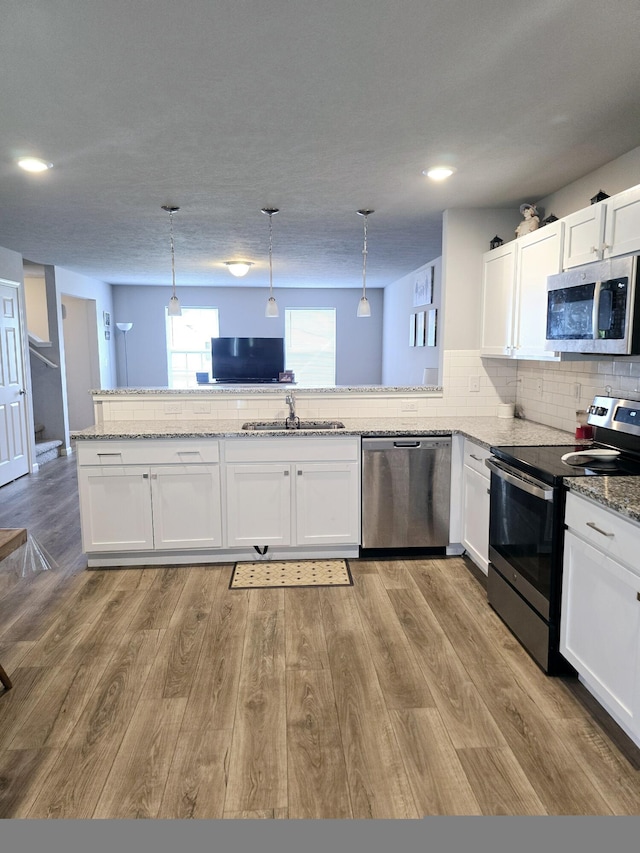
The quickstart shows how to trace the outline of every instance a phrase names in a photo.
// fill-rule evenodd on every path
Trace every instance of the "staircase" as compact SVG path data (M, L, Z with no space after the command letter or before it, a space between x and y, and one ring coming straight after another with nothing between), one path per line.
M43 440L44 426L40 425L35 425L36 464L41 465L58 457L59 455L59 449L63 443L61 440Z

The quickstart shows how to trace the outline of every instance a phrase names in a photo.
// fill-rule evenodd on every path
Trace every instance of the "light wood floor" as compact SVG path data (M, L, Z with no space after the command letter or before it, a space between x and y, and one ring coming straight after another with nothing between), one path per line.
M607 719L575 679L548 678L538 669L486 603L486 593L464 558L351 562L354 588L229 591L230 565L88 571L80 546L74 459L46 464L40 474L0 488L0 527L25 526L59 563L58 569L24 580L0 566L0 659L15 687L0 695L0 818L63 818L416 818L433 814L640 814L639 752Z

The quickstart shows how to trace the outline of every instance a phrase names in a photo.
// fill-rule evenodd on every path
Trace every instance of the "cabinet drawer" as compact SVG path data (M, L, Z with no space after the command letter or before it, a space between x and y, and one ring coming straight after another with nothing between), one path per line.
M491 474L485 464L485 460L491 456L489 449L483 447L468 439L465 439L464 450L464 464L476 471L488 480Z
M76 446L79 465L100 465L161 464L214 463L219 461L219 443L217 439L179 440L168 440L100 441L79 441Z
M355 437L332 438L334 437L318 438L293 436L285 438L269 438L259 439L245 438L236 440L230 439L225 442L225 462L286 462L323 461L358 461L359 455L360 439Z
M566 498L565 523L577 536L624 563L636 574L640 576L640 572L637 567L637 553L640 540L640 525L590 501L570 492Z

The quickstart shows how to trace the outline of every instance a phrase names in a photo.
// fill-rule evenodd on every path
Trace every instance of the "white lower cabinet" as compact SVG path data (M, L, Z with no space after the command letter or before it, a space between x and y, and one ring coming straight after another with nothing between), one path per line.
M356 545L360 542L360 469L359 438L325 439L274 438L266 440L227 442L225 450L226 460L227 547L248 546L315 546L349 544Z
M640 526L571 492L567 497L566 521L567 527L564 552L560 651L576 669L583 683L636 744L640 745L640 572L637 561L637 542L640 535Z
M222 547L220 474L217 441L199 446L177 442L92 442L89 447L82 444L78 446L78 472L83 550L90 554ZM134 464L165 461L169 464Z
M291 473L289 464L250 463L246 464L227 464L226 471L227 543L229 547L245 545L271 545L287 546L291 544Z
M483 461L490 456L490 451L465 438L463 473L463 510L462 543L469 556L478 567L487 575L488 569L489 513L490 501L489 497L490 475Z

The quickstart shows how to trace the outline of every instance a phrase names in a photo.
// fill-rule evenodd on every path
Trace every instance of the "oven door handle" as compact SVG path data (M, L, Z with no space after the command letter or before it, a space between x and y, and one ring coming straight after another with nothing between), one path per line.
M486 466L497 476L515 487L520 489L533 496L549 502L553 500L553 489L539 482L520 473L516 473L513 469L504 466L494 458L489 458L485 460Z

